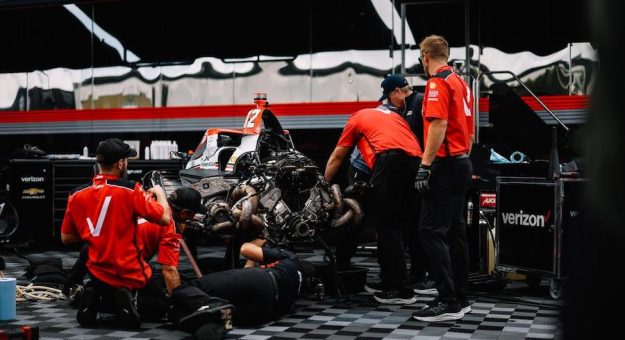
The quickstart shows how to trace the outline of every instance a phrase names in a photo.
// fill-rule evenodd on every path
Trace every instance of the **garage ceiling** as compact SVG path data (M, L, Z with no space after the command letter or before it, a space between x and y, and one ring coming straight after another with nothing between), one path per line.
M95 37L93 45L90 30L62 5L74 4L87 17L94 17L93 23L118 41L123 47L137 56L143 64L189 62L199 57L240 58L262 55L289 56L323 51L388 49L391 44L398 50L397 42L391 40L391 33L376 11L370 0L330 0L214 1L169 0L157 1L88 1L0 0L0 72L17 72L47 69L56 67L83 68L126 64L126 58L108 44ZM583 0L502 1L470 0L470 43L499 48L507 52L529 50L537 54L545 54L562 49L569 42L590 41L586 4ZM417 42L427 34L436 33L446 36L452 46L463 46L465 42L464 4L426 1L428 5L410 5L407 12L408 22ZM396 0L395 5L399 12L402 1Z

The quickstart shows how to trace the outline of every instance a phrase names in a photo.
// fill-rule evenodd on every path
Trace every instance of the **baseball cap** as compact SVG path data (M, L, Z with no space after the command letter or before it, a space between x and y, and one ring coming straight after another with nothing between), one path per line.
M408 81L402 76L397 74L393 74L385 77L380 86L383 88L383 93L379 100L380 102L388 98L388 94L396 88L402 88L409 85Z
M112 138L100 142L96 150L97 162L105 164L112 164L116 162L121 159L129 157L133 157L137 156L137 152L128 145L121 140L117 138Z
M196 190L190 187L180 187L170 194L168 198L169 202L175 206L181 209L185 209L193 211L198 213L207 214L207 208L202 204L201 199L201 194Z

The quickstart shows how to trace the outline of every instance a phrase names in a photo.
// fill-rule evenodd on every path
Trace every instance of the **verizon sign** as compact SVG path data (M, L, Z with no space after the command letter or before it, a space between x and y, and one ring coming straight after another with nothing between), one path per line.
M548 221L552 211L548 211L545 215L524 213L523 210L516 212L501 212L502 219L504 224L510 225L532 227L545 227L546 220Z

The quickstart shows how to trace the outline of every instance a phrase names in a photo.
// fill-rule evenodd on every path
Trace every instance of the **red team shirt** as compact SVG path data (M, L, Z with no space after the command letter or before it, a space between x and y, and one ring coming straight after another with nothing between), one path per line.
M175 227L175 223L172 217L169 227L164 227L151 223L141 217L138 221L138 234L139 246L142 251L143 257L147 262L157 253L157 262L162 265L177 267L179 263L179 256L181 235L176 232Z
M87 267L90 273L103 282L113 287L134 289L144 287L152 273L149 266L144 260L139 247L136 222L138 217L143 217L150 221L158 221L162 217L164 210L138 183L120 180L116 176L101 174L95 176L90 186L80 188L69 196L67 207L61 229L64 234L78 234L82 240L88 244L88 254Z
M435 118L444 119L448 122L445 139L435 156L439 157L445 157L458 155L466 153L470 150L471 137L473 133L473 97L468 86L460 76L453 72L445 78L437 77L438 73L452 70L451 66L445 66L436 70L433 76L427 81L424 97L422 114L424 118L424 140L427 141L428 131L431 120ZM447 152L447 145L449 150L449 155Z
M409 156L416 157L422 157L422 151L413 133L404 118L394 112L383 107L360 110L352 114L348 120L336 146L345 147L351 147L357 143L357 146L362 155L363 159L369 168L373 169L376 159L376 155L382 152L393 149L402 150Z

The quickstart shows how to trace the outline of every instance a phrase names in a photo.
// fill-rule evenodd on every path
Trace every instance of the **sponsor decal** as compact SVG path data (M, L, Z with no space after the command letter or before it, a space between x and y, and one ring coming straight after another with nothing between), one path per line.
M429 87L431 89L435 89L437 87L436 83L432 82L430 82Z
M45 190L40 188L27 188L29 189L24 189L22 192L22 197L21 195L22 200L35 200L44 199L46 198L45 194Z
M413 114L413 112L414 111L410 110L406 113L406 116L409 116Z
M130 170L132 169L127 169L127 174L130 175L135 174L139 174L139 175L143 173L143 170L142 169L138 169Z
M494 193L481 193L480 196L480 207L496 208L496 194Z
M228 164L234 164L236 161L238 157L237 155L232 155L234 156L231 156L228 162Z
M30 188L28 189L24 189L22 193L24 195L35 195L42 194L45 192L44 189L36 188Z
M437 97L439 93L438 90L432 90L428 91L428 96L429 98L433 98Z
M545 227L546 223L549 219L551 215L551 209L545 215L535 214L528 214L523 212L523 209L518 212L502 212L503 224L522 226L537 227Z
M24 183L37 183L44 182L44 177L28 176L30 177L21 177L21 181Z

